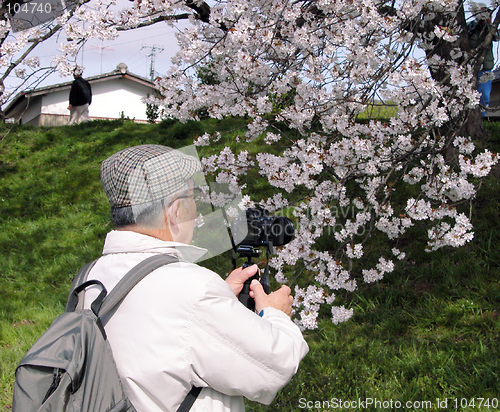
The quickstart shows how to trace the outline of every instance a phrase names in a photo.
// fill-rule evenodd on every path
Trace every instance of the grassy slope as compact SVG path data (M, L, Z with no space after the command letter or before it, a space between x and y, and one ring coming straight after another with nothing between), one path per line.
M499 305L500 301L499 272L499 215L500 195L498 178L488 178L471 208L477 234L474 241L462 249L440 251L430 254L422 252L422 233L415 232L406 240L412 247L403 266L379 283L362 287L354 294L341 297L339 302L355 308L355 317L345 324L333 326L326 312L318 330L306 334L312 350L302 364L298 374L269 408L249 402L248 410L297 411L302 397L310 401L325 401L336 398L346 401L368 398L398 401L433 401L446 398L499 397ZM107 204L99 184L99 164L105 158L123 147L145 143L157 143L180 147L188 144L194 135L222 128L238 127L238 124L209 121L202 125L169 123L154 125L135 125L130 122L116 121L50 129L22 128L12 130L0 144L0 226L0 246L3 254L0 263L0 410L9 410L14 368L23 354L63 308L71 277L82 264L99 255L105 233L110 229ZM492 127L492 144L500 152L500 127ZM225 264L229 269L229 258L207 263L214 268Z

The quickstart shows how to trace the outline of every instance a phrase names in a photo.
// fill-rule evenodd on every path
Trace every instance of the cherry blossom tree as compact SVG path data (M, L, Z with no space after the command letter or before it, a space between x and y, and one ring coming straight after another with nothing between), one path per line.
M415 224L425 224L429 226L427 250L461 246L473 238L471 221L457 206L474 198L479 179L487 175L497 158L492 152L475 153L474 136L463 134L472 119L478 120L478 96L475 79L486 50L486 43L476 50L468 50L464 4L459 1L410 1L392 2L343 0L331 1L242 0L216 3L211 9L209 24L197 21L178 38L181 48L171 70L158 82L164 114L183 120L194 119L201 110L214 118L245 116L251 119L245 138L248 142L258 139L263 149L253 158L246 152L233 153L229 148L204 160L206 169L216 174L219 182L226 182L237 188L249 169L256 168L276 190L276 195L259 202L273 213L285 208L298 224L295 239L283 247L272 261L279 280L286 282L286 266L304 267L303 273L314 274L310 285L294 289L298 323L305 328L316 328L319 307L332 303L332 322L337 323L349 318L353 311L334 305L335 294L342 290L353 291L360 277L367 283L382 279L406 255L397 242ZM370 268L363 260L375 232L387 237L387 252ZM379 102L394 106L396 114L388 121L359 121L360 117L374 109ZM210 82L204 82L193 74L200 66L210 70ZM204 135L197 141L199 145L210 144L211 137ZM275 144L284 148L280 154L272 154ZM403 202L399 196L404 187L407 198ZM497 14L492 32L500 19Z
M427 251L462 246L474 237L470 219L459 207L473 199L479 184L497 161L497 155L486 150L478 154L473 141L482 135L476 77L490 41L500 21L497 4L491 4L494 18L489 37L475 51L468 48L466 23L479 9L473 2L466 6L460 0L396 0L392 1L358 0L235 0L203 2L192 0L182 3L166 1L141 0L118 13L111 13L106 1L97 2L92 10L81 6L55 19L44 31L39 27L17 35L19 44L3 41L0 51L4 68L28 45L56 30L63 30L70 41L62 42L63 53L54 58L54 67L64 74L70 71L81 42L92 37L114 39L120 31L164 21L189 18L192 25L177 36L180 48L170 70L156 82L161 97L149 99L148 103L160 106L163 116L184 121L199 118L200 112L217 119L232 116L249 118L248 129L239 147L247 141L261 146L260 152L224 150L203 160L206 169L220 183L227 183L235 193L245 188L245 175L256 169L275 191L275 195L261 200L257 192L245 197L244 207L259 204L273 213L286 213L297 223L295 239L282 247L271 261L279 281L287 283L289 276L307 278L309 284L295 288L296 321L304 328L316 328L319 307L330 304L333 323L346 321L353 311L335 304L335 293L355 290L359 281L374 282L393 270L406 254L399 241L416 224L428 228ZM387 239L386 253L370 266L365 258L374 234ZM379 121L369 115L382 104L395 110L390 120ZM201 147L221 137L205 135L195 141ZM8 21L0 29L8 32Z

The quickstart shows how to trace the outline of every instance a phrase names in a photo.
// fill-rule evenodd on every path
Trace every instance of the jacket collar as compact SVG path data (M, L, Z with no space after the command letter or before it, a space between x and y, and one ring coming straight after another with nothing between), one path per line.
M106 235L103 251L103 255L122 253L159 253L172 254L189 262L194 262L202 257L208 250L199 247L171 241L165 241L146 235L131 231L121 231L113 230Z

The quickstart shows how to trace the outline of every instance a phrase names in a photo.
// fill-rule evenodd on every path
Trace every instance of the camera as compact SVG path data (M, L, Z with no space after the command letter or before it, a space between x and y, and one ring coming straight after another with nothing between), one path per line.
M261 208L249 208L238 216L233 225L233 230L236 244L255 247L268 246L281 246L287 244L293 239L294 233L294 227L291 220L282 216L270 216L268 210Z
M269 293L270 287L268 273L269 254L273 253L273 246L281 246L287 244L293 239L294 233L294 227L291 220L282 216L270 216L268 210L261 208L249 208L238 216L233 223L234 243L239 245L234 247L233 256L233 266L235 269L235 254L248 260L243 266L244 268L252 265L251 257L259 257L260 253L257 247L265 247L267 255L265 270L260 280L265 292ZM250 290L250 284L253 279L258 279L259 275L257 274L245 282L242 290L239 295L239 300L247 307L253 311L255 308L255 301L249 296Z

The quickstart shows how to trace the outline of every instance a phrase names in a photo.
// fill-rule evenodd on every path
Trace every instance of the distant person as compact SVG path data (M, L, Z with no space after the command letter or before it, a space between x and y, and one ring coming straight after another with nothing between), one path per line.
M70 116L69 125L85 122L89 120L89 106L92 100L92 90L89 82L82 78L82 74L83 72L81 68L77 67L73 72L74 80L71 87L69 98L69 103L68 110L70 110Z
M468 24L469 42L470 49L473 50L482 45L492 26L491 23L491 17L492 11L483 3L478 3L478 11L475 20L474 20ZM487 46L487 51L481 69L478 74L478 90L480 94L480 104L483 106L488 107L490 102L490 96L492 88L492 79L485 80L489 77L481 78L488 75L494 67L493 42L499 40L500 36L497 30L493 33L492 41ZM482 113L483 117L486 113L483 109Z

